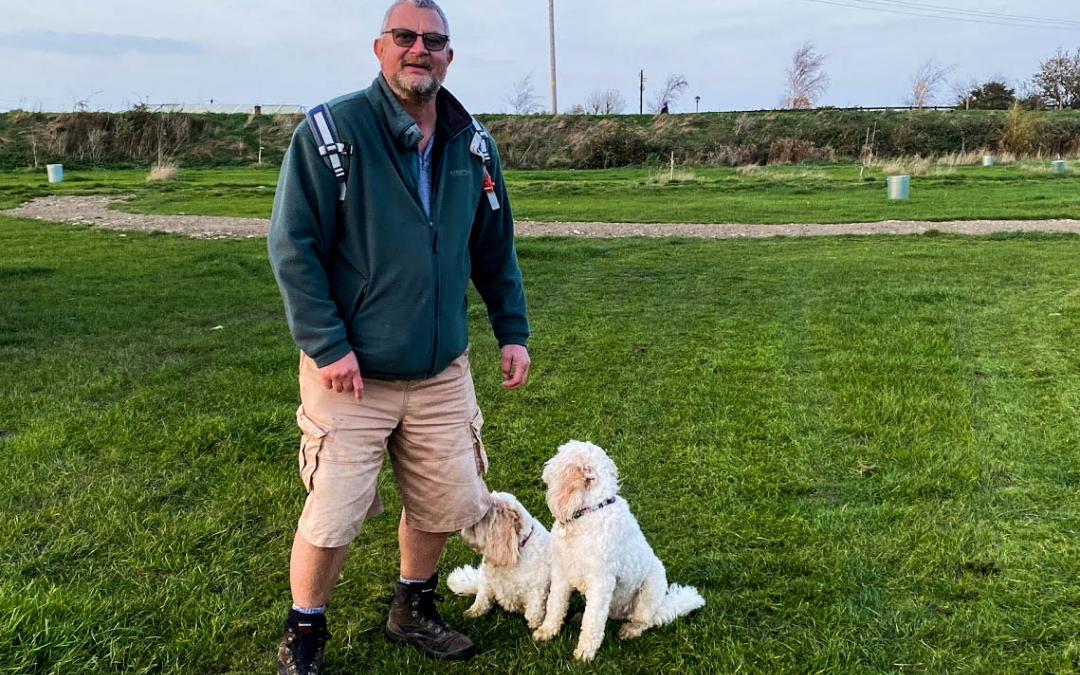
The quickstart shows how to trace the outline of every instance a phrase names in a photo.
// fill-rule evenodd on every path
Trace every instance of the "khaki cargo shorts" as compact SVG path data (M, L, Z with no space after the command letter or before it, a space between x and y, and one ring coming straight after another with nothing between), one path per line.
M313 360L301 353L299 378L302 404L296 414L302 434L299 456L300 476L308 494L297 529L310 544L320 547L338 547L349 543L359 532L363 523L384 510L376 488L378 476L387 449L410 528L435 533L452 532L477 523L488 510L489 492L481 476L487 472L487 459L481 439L483 417L477 404L467 351L431 379L407 381L364 379L363 399L357 403L352 392L337 392L324 388Z

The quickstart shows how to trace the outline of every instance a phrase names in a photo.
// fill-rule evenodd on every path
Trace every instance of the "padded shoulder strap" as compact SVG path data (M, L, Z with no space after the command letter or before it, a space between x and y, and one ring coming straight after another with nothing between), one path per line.
M488 135L486 131L476 118L472 116L472 122L474 133L470 146L471 153L482 159L484 166L484 172L483 191L487 196L490 206L493 211L499 210L500 206L498 199L495 193L495 187L490 174L492 166L492 160L488 142Z
M339 201L344 201L346 193L349 164L352 148L346 144L341 142L332 117L326 104L320 104L310 109L307 113L307 117L311 131L316 141L319 153L327 166L334 174L339 184Z

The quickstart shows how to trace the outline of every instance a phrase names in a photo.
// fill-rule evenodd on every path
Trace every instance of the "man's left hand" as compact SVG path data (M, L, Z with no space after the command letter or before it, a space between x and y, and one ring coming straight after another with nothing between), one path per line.
M526 347L522 345L510 344L501 347L502 360L501 367L505 379L501 386L508 389L515 389L526 383L530 362L530 358Z

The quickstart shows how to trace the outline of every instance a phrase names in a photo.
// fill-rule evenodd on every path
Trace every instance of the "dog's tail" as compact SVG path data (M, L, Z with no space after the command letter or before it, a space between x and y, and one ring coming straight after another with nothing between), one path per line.
M669 623L678 617L683 616L705 605L705 600L695 588L671 583L663 600L653 618L653 626L659 626Z
M453 570L447 578L447 584L454 593L458 595L475 595L478 591L480 575L479 569L473 566L466 565Z

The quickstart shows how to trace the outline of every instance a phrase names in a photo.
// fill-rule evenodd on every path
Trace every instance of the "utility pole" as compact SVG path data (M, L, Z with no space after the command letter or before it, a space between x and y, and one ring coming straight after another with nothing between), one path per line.
M549 31L550 53L551 87L552 111L552 115L558 115L556 80L556 64L555 41L554 10L554 0L548 0L549 8Z
M639 90L639 114L643 114L643 100L644 84L645 80L643 70L641 70L639 74L640 79Z

